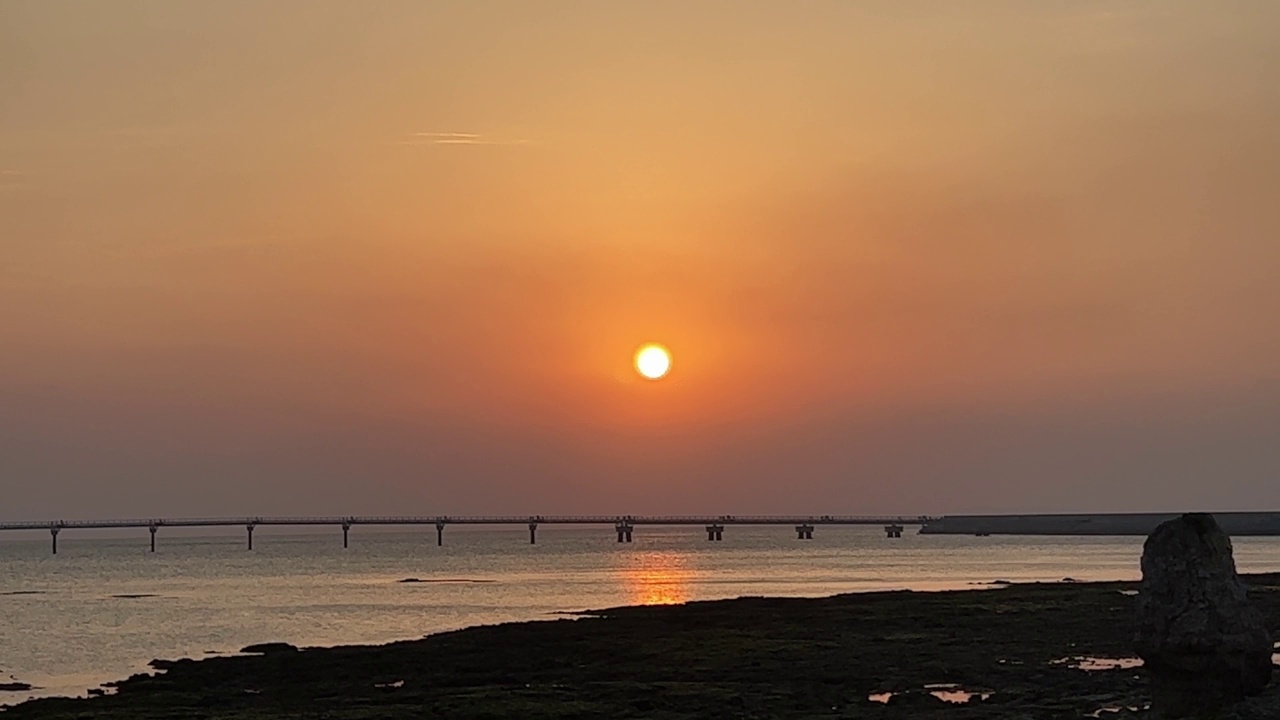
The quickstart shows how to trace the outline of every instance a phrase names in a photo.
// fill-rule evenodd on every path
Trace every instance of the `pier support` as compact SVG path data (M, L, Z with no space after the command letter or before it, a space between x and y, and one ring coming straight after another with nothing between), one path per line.
M795 527L797 534L797 539L804 540L809 540L813 539L814 526L807 524L803 524Z
M341 527L342 527L343 537L343 548L346 549L349 547L349 531L352 525L348 522L344 522Z
M904 530L903 526L896 524L885 525L884 529L888 538L901 538L903 534Z
M710 525L706 526L707 536L708 541L722 541L723 538L724 526L716 524L718 525Z
M247 536L247 549L251 551L253 550L253 533L255 528L255 524L246 524Z
M538 525L538 523L534 521L530 521L528 524L529 534L529 540L531 545L536 544L536 532Z
M58 527L50 527L51 536L52 550L52 554L55 555L58 553L58 546L57 541L60 530Z
M154 553L156 549L156 535L158 526L154 524L149 526L150 538L150 552Z
M628 543L632 542L634 528L630 523L624 522L620 522L615 525L615 529L617 534L617 542L621 543L625 542Z
M445 523L437 521L436 525L437 532L437 545L442 547L443 543L443 532L445 527Z

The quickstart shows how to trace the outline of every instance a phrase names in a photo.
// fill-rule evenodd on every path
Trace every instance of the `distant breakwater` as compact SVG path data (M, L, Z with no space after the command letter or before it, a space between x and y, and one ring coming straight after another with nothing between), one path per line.
M1133 513L1129 514L1040 514L1018 515L965 515L947 516L927 522L920 530L921 534L1003 535L1110 536L1124 535L1146 536L1162 522L1176 517L1181 513ZM1226 512L1213 514L1225 532L1233 536L1280 536L1280 512Z

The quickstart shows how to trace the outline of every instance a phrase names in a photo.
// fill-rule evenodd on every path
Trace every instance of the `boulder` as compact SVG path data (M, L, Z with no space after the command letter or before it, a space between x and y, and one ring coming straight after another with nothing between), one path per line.
M299 649L295 646L284 642L269 642L246 646L239 651L245 654L269 654L292 653L298 652Z
M1153 710L1167 717L1187 717L1214 713L1264 691L1272 675L1272 642L1261 613L1248 603L1246 587L1236 572L1230 540L1210 514L1188 514L1161 524L1146 540L1141 562L1143 576L1137 600L1137 627L1135 647L1151 683Z

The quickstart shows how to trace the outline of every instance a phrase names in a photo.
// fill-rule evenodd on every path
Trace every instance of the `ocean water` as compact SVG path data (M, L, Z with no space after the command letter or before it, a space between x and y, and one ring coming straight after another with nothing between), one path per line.
M340 530L286 534L287 530L258 528L254 551L246 551L243 534L196 537L162 529L156 554L149 553L145 529L96 538L75 530L61 533L58 556L50 555L48 533L0 532L0 683L18 680L40 688L30 693L0 693L0 703L14 703L35 695L80 695L102 683L144 671L151 658L201 657L212 652L227 653L256 642L284 641L303 646L386 642L479 624L555 618L555 613L628 604L666 603L756 595L811 596L883 589L931 590L980 587L995 580L1030 581L1137 579L1142 538L975 537L910 535L890 541L878 527L819 527L812 541L799 541L790 527L727 527L723 542L708 542L700 527L638 527L633 544L617 544L612 527L542 527L532 547L525 528L447 528L444 547L436 547L434 528L392 532L355 527L350 549L342 549ZM1242 572L1280 571L1280 538L1236 539L1236 561Z

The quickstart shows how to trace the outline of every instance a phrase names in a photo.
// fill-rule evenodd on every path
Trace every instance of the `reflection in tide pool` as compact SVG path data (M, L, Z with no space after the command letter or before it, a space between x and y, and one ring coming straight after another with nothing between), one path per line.
M1077 656L1061 658L1051 661L1051 665L1066 665L1071 668L1091 672L1136 668L1142 666L1143 662L1140 658L1134 657L1115 658Z
M687 555L672 551L642 552L627 558L627 565L622 572L622 581L627 590L630 604L639 605L658 605L683 603L690 599L689 586L693 575L687 567Z
M974 691L966 690L955 685L945 685L929 691L931 695L945 702L956 704L967 704L976 698L981 701L986 701L995 694L990 691ZM936 686L925 686L930 689Z
M954 704L967 704L974 701L986 701L993 697L995 692L987 690L978 690L966 689L959 685L948 683L946 684L932 684L924 686L923 691L943 702ZM911 694L916 691L909 691L905 693L886 692L872 693L867 696L868 701L881 704L888 704L897 696Z

